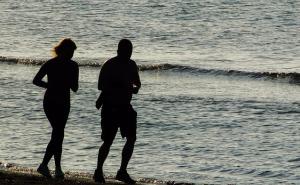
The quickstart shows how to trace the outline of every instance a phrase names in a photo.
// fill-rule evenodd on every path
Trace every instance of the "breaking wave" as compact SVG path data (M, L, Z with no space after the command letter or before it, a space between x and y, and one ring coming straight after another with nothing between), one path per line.
M195 75L209 75L222 76L243 77L247 77L255 79L276 80L284 80L287 82L300 84L300 73L292 72L293 73L275 72L261 72L247 71L235 70L215 69L211 69L201 68L189 66L172 64L165 63L161 64L146 65L142 64L139 66L140 71L168 71L182 73L189 73ZM0 61L3 62L13 64L39 65L41 65L47 61L46 59L40 59L18 58L6 57L0 56ZM76 59L79 65L85 67L99 67L103 64L104 60L88 59L90 60L84 59Z

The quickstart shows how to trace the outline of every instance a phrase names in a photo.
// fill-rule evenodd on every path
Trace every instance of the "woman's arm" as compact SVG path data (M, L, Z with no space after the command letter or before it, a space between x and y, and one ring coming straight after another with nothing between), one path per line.
M42 66L36 75L33 80L33 84L40 87L46 88L48 87L48 83L43 81L42 79L43 79L46 74L46 69L45 64L43 65Z
M141 86L141 83L139 75L139 70L135 62L134 63L134 69L133 80L132 84L133 82L133 94L137 94Z
M73 92L77 92L79 85L78 86L79 72L79 68L77 63L74 64L76 64L75 67L74 72L74 76L71 86L71 88Z

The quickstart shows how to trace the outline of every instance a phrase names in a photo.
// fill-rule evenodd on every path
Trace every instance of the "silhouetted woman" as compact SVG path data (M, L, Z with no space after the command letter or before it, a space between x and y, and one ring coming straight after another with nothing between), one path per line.
M38 168L37 171L41 174L51 179L51 175L47 166L52 156L54 156L55 164L55 178L64 178L64 174L61 168L61 164L62 146L64 135L64 130L68 117L70 109L70 89L75 92L78 90L78 79L79 71L78 64L70 59L73 57L74 51L77 48L75 43L70 39L63 39L53 50L55 57L46 62L40 69L36 75L33 80L33 84L47 89L46 90L44 97L43 105L45 113L52 127L52 132L51 139L48 145L42 162ZM47 74L47 81L42 80Z

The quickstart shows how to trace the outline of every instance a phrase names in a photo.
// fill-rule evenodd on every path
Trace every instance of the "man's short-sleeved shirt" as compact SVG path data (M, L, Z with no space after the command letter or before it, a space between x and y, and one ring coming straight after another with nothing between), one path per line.
M102 92L104 96L104 104L106 104L114 106L118 106L129 105L132 98L133 84L140 83L139 75L138 72L138 68L134 60L130 60L125 61L118 57L115 57L105 62L101 69L99 77L98 87Z

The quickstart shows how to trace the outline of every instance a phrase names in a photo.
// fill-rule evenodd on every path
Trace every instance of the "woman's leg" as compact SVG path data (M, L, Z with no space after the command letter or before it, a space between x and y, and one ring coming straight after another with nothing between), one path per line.
M52 133L51 139L47 146L43 160L41 164L43 166L47 166L49 162L54 154L54 149L55 151L54 147L53 138L54 138L53 134L53 130Z
M62 147L64 136L64 127L59 127L55 129L53 129L53 135L55 136L54 143L54 155L55 165L57 170L61 170L61 161L62 151Z
M55 104L48 102L44 102L44 109L47 117L52 127L52 132L51 139L46 149L45 155L42 163L43 165L47 165L51 159L54 154L54 156L55 164L57 169L61 170L61 163L62 147L64 136L64 129L68 118L70 107L68 103L67 105L61 104Z
M41 164L43 166L47 166L49 162L54 154L55 149L54 144L54 140L55 136L53 130L54 130L53 126L56 124L54 124L55 120L55 115L53 111L51 110L53 109L50 103L45 99L44 100L44 105L43 103L44 109L44 111L49 121L52 128L52 131L51 138L46 148L45 154L43 160Z

